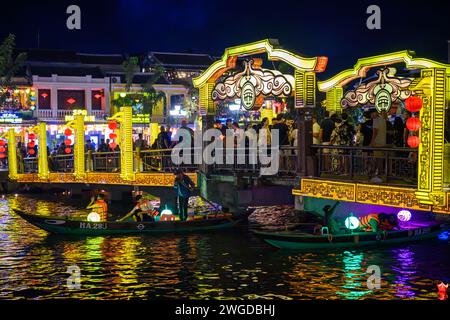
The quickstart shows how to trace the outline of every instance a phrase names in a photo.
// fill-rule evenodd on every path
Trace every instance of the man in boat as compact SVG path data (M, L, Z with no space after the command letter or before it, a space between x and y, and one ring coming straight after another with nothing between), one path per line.
M104 222L107 221L108 215L108 207L106 202L102 193L101 193L97 195L97 199L96 200L93 196L90 203L87 207L87 209L91 209L95 212L100 216L100 222Z
M338 223L332 216L334 213L336 208L340 203L340 201L336 201L334 205L333 206L329 205L327 205L323 207L324 215L324 223L327 227L330 234L337 234L340 232L340 228Z
M383 213L377 214L378 213L373 213L366 216L359 218L360 225L359 230L369 232L388 231L393 230L398 228L398 221L396 216Z
M136 205L126 216L116 221L120 222L132 216L134 220L138 222L153 222L155 217L158 215L158 212L151 203L150 200L145 198L140 195L136 195Z
M181 221L186 221L188 216L188 202L193 190L195 186L194 182L186 175L185 175L181 169L178 169L175 173L176 177L175 178L174 187L177 191L177 207L179 216Z

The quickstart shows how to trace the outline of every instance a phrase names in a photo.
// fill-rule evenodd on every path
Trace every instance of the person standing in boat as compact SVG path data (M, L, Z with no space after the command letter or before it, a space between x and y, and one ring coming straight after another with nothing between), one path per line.
M100 222L106 222L108 217L108 207L106 202L102 193L98 194L96 201L94 197L91 198L91 202L90 203L87 207L87 209L91 209L95 212L100 216Z
M178 169L175 174L176 175L174 184L174 188L177 190L177 207L179 216L181 221L186 221L188 216L188 202L193 190L195 186L194 182L186 175L185 175L181 169Z
M149 200L145 198L141 195L137 195L136 198L137 203L136 204L134 208L125 216L117 221L120 222L132 216L134 220L138 222L152 222L154 221L154 217L158 214L158 210L157 212L154 207Z
M336 201L334 205L333 206L327 205L323 207L324 217L324 223L327 227L330 234L337 234L341 231L340 230L338 222L331 216L334 214L336 208L340 203L340 201Z

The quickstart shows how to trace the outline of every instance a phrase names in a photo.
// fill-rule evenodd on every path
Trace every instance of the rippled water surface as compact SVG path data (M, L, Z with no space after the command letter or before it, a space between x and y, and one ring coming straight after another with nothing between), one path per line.
M58 214L62 212L77 214L85 214L80 200L66 200L58 202L54 199L19 195L0 198L0 299L28 299L69 298L92 299L167 298L207 299L252 299L256 298L285 299L437 299L436 281L448 282L450 277L450 245L448 240L436 240L379 249L337 250L333 252L297 253L284 252L274 249L252 235L246 226L223 232L184 235L101 237L72 237L51 235L28 224L13 213L10 208L19 208L38 214ZM365 272L370 265L379 265L382 272L381 290L369 290L366 285L369 275ZM81 289L73 290L67 289L67 267L77 265L81 271Z

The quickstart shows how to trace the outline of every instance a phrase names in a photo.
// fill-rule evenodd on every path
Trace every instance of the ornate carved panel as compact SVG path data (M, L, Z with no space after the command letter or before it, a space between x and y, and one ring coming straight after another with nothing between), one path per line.
M330 199L332 199L355 202L355 184L330 181L317 180L311 179L301 179L301 190L296 194L299 195Z

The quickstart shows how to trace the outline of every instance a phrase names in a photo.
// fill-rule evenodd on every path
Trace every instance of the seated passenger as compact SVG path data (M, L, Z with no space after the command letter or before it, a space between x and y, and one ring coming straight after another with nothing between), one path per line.
M90 203L87 207L87 209L91 209L95 212L100 216L100 222L104 222L107 221L108 217L108 207L103 194L98 194L96 201L94 197L91 198L91 202Z
M125 216L117 221L123 221L128 218L132 216L135 221L140 222L150 222L154 221L154 217L158 215L158 212L151 203L150 200L144 198L140 195L136 196L136 198L137 203L134 208Z
M398 219L396 215L394 214L385 214L383 213L379 215L380 219L380 229L384 231L397 230L399 229Z

